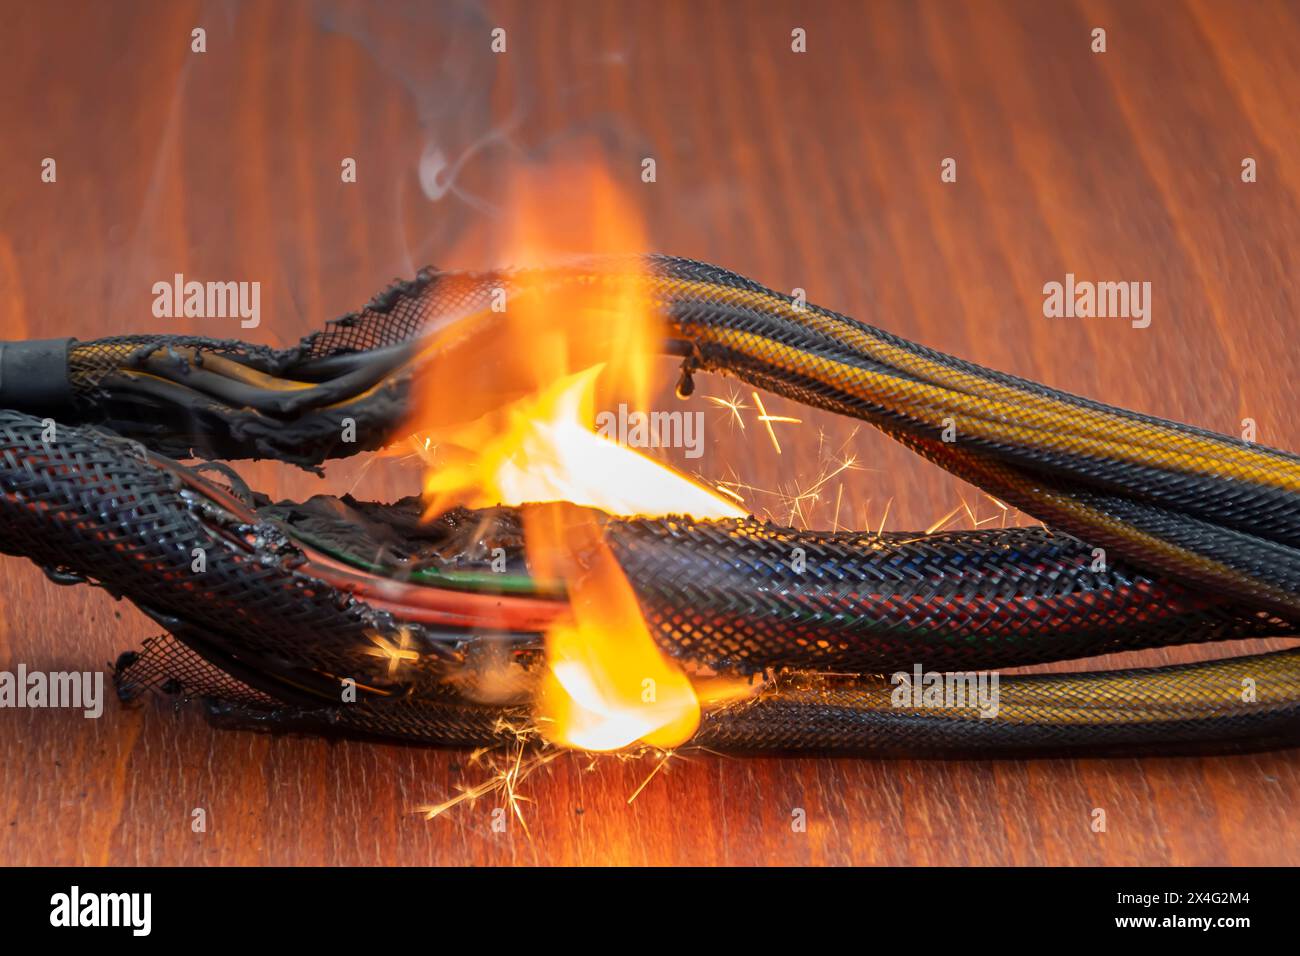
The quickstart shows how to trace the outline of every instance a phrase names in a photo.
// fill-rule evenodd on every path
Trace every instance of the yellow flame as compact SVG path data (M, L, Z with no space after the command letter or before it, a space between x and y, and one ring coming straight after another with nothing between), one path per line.
M639 741L666 749L691 737L700 720L699 702L689 679L675 663L661 654L640 613L633 590L608 547L593 512L557 503L524 508L525 532L533 569L548 578L562 578L568 590L571 614L547 633L548 668L539 695L542 733L558 744L590 750L614 750Z
M664 328L636 275L600 276L583 282L550 282L544 272L522 271L505 290L505 315L494 326L489 315L468 316L459 326L480 322L496 330L466 347L464 330L454 328L429 347L412 429L434 448L424 487L427 515L437 515L452 506L523 505L527 559L536 579L564 583L571 608L546 634L547 668L537 700L541 731L557 744L591 750L612 750L640 742L667 749L688 740L700 722L699 689L679 666L660 651L640 611L635 593L605 542L598 515L577 505L619 516L685 514L698 518L743 517L743 509L672 469L594 432L596 400L617 395L646 407ZM511 260L522 265L546 260L552 252L544 238L568 228L588 252L640 253L647 247L635 227L636 217L604 175L592 169L525 185L512 217L518 230ZM708 701L730 699L748 689L714 681ZM583 195L555 193L558 184L585 184Z
M743 511L706 488L643 455L597 433L585 424L594 420L594 389L603 367L599 365L560 379L542 391L441 436L439 466L425 474L424 490L427 512L436 516L457 503L472 507L539 502L565 502L597 508L609 514L622 516L682 514L701 519L745 516Z

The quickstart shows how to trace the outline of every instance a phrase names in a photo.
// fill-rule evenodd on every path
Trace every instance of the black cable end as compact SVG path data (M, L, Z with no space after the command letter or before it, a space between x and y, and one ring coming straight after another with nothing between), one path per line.
M0 341L0 407L32 413L46 413L60 410L72 405L74 395L68 372L69 349L74 339L68 338L11 341Z

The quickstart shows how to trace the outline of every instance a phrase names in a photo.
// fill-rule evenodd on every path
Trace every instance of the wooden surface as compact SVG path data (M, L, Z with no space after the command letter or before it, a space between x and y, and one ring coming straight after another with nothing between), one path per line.
M175 330L240 336L236 322L155 319L150 286L171 277L261 281L263 325L245 337L286 345L424 263L478 267L508 221L500 184L521 164L542 171L573 145L597 150L639 211L655 249L713 261L944 350L1096 398L1236 434L1249 416L1265 443L1300 449L1295 403L1300 181L1300 8L1282 3L521 3L517 5L5 2L0 11L0 307L5 338ZM112 700L99 721L54 711L0 711L0 863L1250 864L1300 862L1300 752L1226 758L962 763L807 759L745 760L694 754L671 762L629 803L655 763L564 756L524 781L528 826L493 832L491 796L429 822L409 812L488 776L463 753L219 731L161 701L125 710ZM768 408L806 420L781 429L783 454L697 397L711 417L703 473L786 490L809 487L836 453L856 452L866 468L842 475L803 509L810 525L880 523L924 529L966 497L982 520L993 506L872 432L771 399ZM135 609L88 588L58 589L25 560L0 560L0 668L99 668L155 631ZM1118 319L1044 319L1041 286L1070 272L1082 279L1151 281L1154 321L1141 331ZM346 461L324 481L269 464L243 469L263 491L296 498L330 488L386 498L415 488L412 472ZM340 183L342 158L357 159L358 183ZM207 53L189 52L193 27L207 29ZM507 29L507 53L490 52L490 30ZM1242 158L1258 160L1258 183L1241 182ZM939 182L944 157L957 159L957 183ZM1143 654L1141 661L1189 660L1192 651ZM792 28L807 30L807 54L790 51ZM1092 54L1090 31L1107 29L1107 53ZM44 157L57 159L57 183L39 181ZM641 183L642 158L656 158L657 182ZM208 832L191 832L191 811L207 810ZM699 392L727 397L731 385L711 379ZM807 832L791 831L793 808L807 810ZM1107 832L1092 832L1093 808L1106 810ZM780 512L779 497L755 495L756 507ZM456 177L429 176L442 155Z

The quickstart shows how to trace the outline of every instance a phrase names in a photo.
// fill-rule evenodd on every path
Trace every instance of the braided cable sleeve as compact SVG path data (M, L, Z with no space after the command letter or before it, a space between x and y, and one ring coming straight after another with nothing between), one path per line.
M1072 539L1032 528L962 532L932 535L802 532L751 521L694 522L669 519L606 523L610 545L636 591L648 621L674 655L701 659L715 667L753 671L768 667L869 672L917 663L932 669L965 669L1022 665L1174 643L1292 633L1291 625L1280 619L1152 578L1121 564L1096 567L1092 549Z
M1188 665L1109 672L1000 677L995 708L981 708L967 684L967 706L916 706L916 695L900 703L899 683L877 680L811 681L707 717L693 743L727 752L816 752L949 757L1088 753L1092 755L1217 752L1273 746L1293 746L1300 737L1300 652L1288 651Z
M726 372L747 359L773 371L777 378L807 376L810 381L910 419L915 426L935 427L938 413L962 426L962 440L978 440L1001 452L1039 456L1026 460L1043 463L1079 462L1079 477L1122 482L1133 474L1236 479L1248 487L1300 491L1299 460L1294 455L1083 399L954 358L813 305L800 305L747 279L706 264L660 256L585 260L551 269L485 273L437 273L426 269L413 281L396 283L361 310L334 321L294 349L274 350L238 342L175 336L127 336L72 345L69 371L85 414L112 394L104 384L161 351L190 350L227 356L262 372L292 379L323 363L360 356L410 342L467 317L490 318L493 292L502 288L540 295L566 284L637 284L670 320L670 331L690 342L698 357ZM1269 527L1294 532L1295 501L1280 497ZM1172 484L1167 493L1179 505L1195 505L1193 492ZM337 447L331 454L353 454L357 448ZM1143 482L1144 494L1162 494Z
M619 288L634 284L668 318L669 334L687 346L689 365L734 375L792 398L867 420L920 451L938 439L946 422L957 430L953 446L929 458L1058 529L1109 549L1154 571L1287 615L1299 615L1300 461L1293 455L1104 405L967 363L818 307L805 306L711 265L667 257L621 258L578 262L542 270L455 274L423 272L412 282L396 284L362 310L332 324L290 353L248 355L249 364L282 373L400 346L469 317L489 331L501 321L488 305L494 290L508 287L513 295L543 295L566 286ZM99 381L98 408L112 410L116 401L128 402L112 416L115 425L179 454L173 432L198 451L224 456L267 455L306 464L384 443L401 426L415 364L395 368L383 386L329 407L304 407L280 416L239 408L175 381L141 378L134 368ZM181 407L179 416L143 414L153 405ZM356 427L356 442L343 442L341 424L350 419Z
M91 577L156 614L169 614L236 642L248 654L298 661L303 667L384 682L369 653L369 633L422 622L468 642L478 632L522 631L533 638L564 606L534 582L523 595L494 594L491 553L500 546L512 567L522 568L523 542L516 513L501 508L489 518L453 514L429 526L418 521L418 501L350 507L334 498L274 505L238 501L192 471L141 453L137 445L67 426L48 444L43 423L19 413L0 411L0 501L5 551ZM1076 541L1037 529L990 530L933 535L800 532L751 520L700 523L671 519L606 520L606 533L658 640L669 654L707 666L753 672L772 667L863 670L908 666L971 668L1006 666L1167 644L1294 634L1291 622L1151 579L1120 564L1094 570L1092 552ZM368 598L355 595L366 576L306 556L313 545L332 555L347 547L360 554L397 553L401 558L378 566ZM483 598L401 583L425 565L445 569L438 578L461 588L448 573L478 572L488 589ZM790 558L797 547L804 554L797 571Z
M663 649L670 654L715 668L753 672L774 666L863 671L919 662L928 667L993 667L1063 659L1148 646L1295 633L1290 621L1151 578L1122 564L1099 563L1093 550L1073 539L1032 527L925 535L798 531L751 519L702 522L667 518L604 521L605 535ZM421 502L408 498L383 507L322 496L301 504L285 503L260 509L260 514L277 519L293 537L356 567L391 579L497 593L541 593L545 586L526 577L491 573L490 553L499 548L513 568L522 564L523 535L515 511L449 513L433 525L420 522ZM448 525L467 529L448 540Z
M1300 650L1193 664L1097 673L1001 676L996 687L996 708L966 676L947 683L953 706L927 704L897 676L851 678L786 675L753 699L705 713L700 728L684 747L736 754L815 754L926 758L959 758L1221 754L1289 746L1300 742ZM188 673L190 680L173 682L172 691L206 699L212 713L223 725L344 734L445 746L494 746L532 739L534 731L525 708L479 704L445 694L364 700L353 706L302 707L211 693L210 680L223 678L219 671L203 677L203 664L187 663L188 647L159 640L119 666L118 688L127 698L157 687L160 674Z
M566 285L636 285L668 317L670 333L689 343L698 366L741 376L758 385L880 424L889 420L899 433L934 436L946 423L955 428L962 448L987 454L1024 471L1057 475L1104 493L1118 493L1288 544L1300 542L1300 461L1293 455L1106 406L963 362L813 305L802 306L749 280L705 264L658 256L587 261L549 269L498 273L421 273L414 281L396 284L360 311L336 321L292 350L275 351L214 340L134 336L73 346L70 373L85 413L108 414L118 400L137 413L143 405L175 406L196 422L181 432L194 448L219 457L270 455L307 464L377 446L392 436L404 412L412 366L396 368L385 389L354 396L340 408L288 406L277 416L255 415L198 387L200 358L169 379L140 373L162 351L228 355L261 371L291 377L313 365L388 350L470 317L492 326L492 291L507 287L516 295L541 295ZM336 437L345 416L357 424L357 442L342 442ZM177 429L139 422L158 442ZM129 433L139 415L119 412L113 420Z
M468 317L479 331L499 328L489 303L495 289L544 296L565 286L635 288L654 302L686 370L718 371L803 402L868 421L923 456L1049 525L1055 534L1014 530L1007 536L935 536L920 543L894 535L816 536L751 523L609 522L606 531L660 642L683 659L750 672L772 667L874 669L912 660L928 667L989 667L1176 642L1290 633L1300 609L1300 459L1290 454L1093 402L953 358L830 311L801 304L711 265L665 257L623 257L506 273L421 273L288 351L184 337L139 337L71 345L68 356L75 420L101 423L170 456L275 457L305 465L386 443L403 426L413 383L429 353L419 340ZM225 501L187 470L161 459L115 488L112 464L90 450L31 447L30 423L15 422L14 462L14 487L5 516L21 533L5 547L59 568L81 568L136 599L211 662L273 676L276 693L328 696L342 674L362 674L369 707L418 708L422 693L446 709L446 657L406 682L389 680L365 642L410 625L425 650L460 646L478 629L505 630L526 644L543 626L558 597L523 575L514 576L519 593L494 596L488 575L437 566L416 534L401 541L416 562L365 561L346 531L305 506L277 508L262 500ZM761 715L756 747L808 732L849 752L872 722L869 687L861 678L848 689L787 683L743 712ZM1164 724L1150 740L1224 739L1205 698L1191 717L1162 721L1151 715L1087 738L1135 747L1140 724ZM231 550L211 600L177 587L185 544ZM249 636L232 626L227 609L241 600L239 578L256 566L262 571L253 605L280 636ZM287 621L299 612L323 626L341 609L349 622L317 653ZM1271 739L1282 717L1229 711L1227 721L1255 720L1259 739ZM796 581L786 567L795 546L814 558ZM1166 692L1153 674L1142 674L1144 696ZM143 523L119 515L122 502L138 502ZM1066 733L1042 731L1042 741L1073 747ZM84 557L74 553L89 528L99 534ZM42 541L39 527L51 514L60 532ZM1087 560L1100 545L1107 570L1093 571ZM57 486L71 472L85 472L71 491ZM133 554L138 563L118 567L116 551ZM787 706L801 717L780 731ZM1189 670L1176 688L1193 693ZM315 550L333 535L336 549ZM748 749L742 734L727 746Z
M41 566L99 581L114 595L128 597L152 615L173 615L215 634L227 634L248 658L282 659L288 651L287 668L337 671L361 678L379 667L356 658L369 630L383 625L375 615L345 594L316 594L310 579L294 574L295 549L272 525L235 521L211 502L188 491L176 471L168 471L136 444L89 430L58 426L52 433L39 419L0 409L0 550L32 559ZM310 637L311 656L295 663L291 652Z
M132 444L67 426L48 442L41 422L18 413L0 411L0 511L6 551L27 555L49 566L88 574L147 609L208 666L159 667L157 641L121 665L123 690L166 680L264 711L268 727L300 720L404 739L459 744L515 733L526 711L517 706L476 704L459 693L454 673L429 646L431 635L415 628L420 661L395 677L374 650L375 632L394 636L400 622L320 578L284 507L244 501L174 463L141 454ZM826 750L836 752L1018 752L1025 748L1206 746L1279 737L1294 726L1295 656L1261 655L1212 666L1099 675L1006 679L997 717L899 708L880 678L831 683L808 675L787 675L755 702L708 717L694 743L726 750ZM900 536L809 535L742 522L697 525L672 519L610 523L612 547L659 586L663 610L709 604L787 590L778 556L794 540L847 578L926 582L913 594L925 620L913 633L942 627L944 596L958 566L976 581L986 572L991 590L967 594L993 613L1064 573L1051 563L1079 555L1070 542L1033 529L941 536L916 549ZM931 656L907 636L906 607L862 611L868 625L854 660L901 663ZM752 615L753 654L827 661L807 654L818 645L757 610ZM935 653L931 659L964 662L997 659L998 641L969 640L980 629L968 620L949 634L968 646ZM1223 637L1252 619L1192 605L1184 625ZM700 629L678 651L736 661L745 656L722 636ZM364 689L357 707L332 704L342 677L357 679ZM692 562L676 589L655 570L661 561L678 568L688 552ZM1114 571L1080 588L1102 590L1132 580L1130 572ZM1061 623L1046 617L1028 643L1052 640ZM1041 592L1021 607L1031 618L1050 602ZM1253 700L1241 699L1241 681L1248 677L1257 685ZM1123 626L1112 624L1106 648L1125 638ZM196 546L206 555L201 572L192 565ZM761 581L747 597L736 581ZM1156 602L1134 618L1155 613L1169 602ZM209 687L212 673L226 673L226 682ZM660 623L659 637L671 645L675 638ZM1146 598L1160 587L1147 581ZM735 578L735 564L751 566Z

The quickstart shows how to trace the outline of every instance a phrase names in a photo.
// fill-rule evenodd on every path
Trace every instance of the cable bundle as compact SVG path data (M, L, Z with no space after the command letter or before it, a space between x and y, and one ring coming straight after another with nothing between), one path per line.
M123 692L167 684L213 700L219 713L276 727L333 728L440 743L485 743L519 732L540 658L539 635L564 607L564 595L528 572L517 511L456 512L422 524L418 501L378 505L337 498L272 504L228 473L221 483L171 457L276 457L308 466L388 442L399 431L433 334L471 321L478 336L494 332L493 289L540 296L574 283L633 287L662 310L686 372L720 371L795 399L863 419L1053 529L999 529L931 535L801 532L754 521L604 520L605 534L661 647L693 666L770 676L759 699L708 715L694 742L722 749L937 754L1215 750L1292 743L1300 726L1300 654L1292 652L1117 674L1003 678L997 716L900 706L885 675L896 669L982 669L1073 658L1123 649L1295 633L1300 458L1088 401L957 360L699 263L655 257L586 262L530 273L444 274L426 271L287 351L197 338L138 336L62 345L68 375L59 421L106 427L161 454L76 428L61 428L57 445L46 443L38 420L16 411L1 413L0 521L6 550L36 558L62 581L90 577L137 602L172 632L119 665ZM44 413L60 398L49 390L47 347L42 390L24 390L22 370L0 382L0 399L15 409ZM793 574L783 559L795 546L806 550L810 574ZM415 650L410 666L391 666L399 640ZM209 556L203 576L186 569L195 547ZM340 704L342 680L360 687L359 703ZM495 547L510 555L506 575L488 566ZM1094 547L1107 549L1104 569L1092 562ZM356 440L340 439L347 419Z

